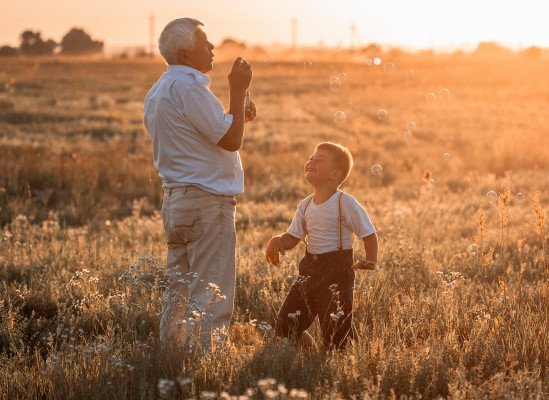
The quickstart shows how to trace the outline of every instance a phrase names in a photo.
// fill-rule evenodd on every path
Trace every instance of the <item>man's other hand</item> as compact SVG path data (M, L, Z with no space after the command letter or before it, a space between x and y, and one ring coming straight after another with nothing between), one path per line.
M257 112L255 104L253 101L250 101L249 110L250 111L246 113L245 122L248 122L253 120L256 116Z

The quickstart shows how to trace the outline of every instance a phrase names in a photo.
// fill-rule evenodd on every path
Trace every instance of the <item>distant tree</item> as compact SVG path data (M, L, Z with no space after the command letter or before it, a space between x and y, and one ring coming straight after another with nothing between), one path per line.
M397 48L391 48L387 53L387 57L392 60L400 59L399 58L403 56L403 52L401 49Z
M135 58L142 58L151 57L154 56L150 53L145 50L147 49L142 48L138 48L134 55Z
M362 51L366 53L366 56L371 57L379 57L382 53L381 46L376 43L371 43L361 49Z
M524 56L532 58L540 58L542 55L542 49L536 46L532 46L523 50L523 52L522 52Z
M67 54L71 55L100 53L103 52L104 43L100 41L94 41L83 29L77 28L72 28L63 38L61 42L61 54Z
M252 49L253 52L256 52L261 54L265 54L266 52L265 48L259 45L255 45Z
M41 31L34 32L30 30L27 30L20 34L20 52L25 55L48 55L52 54L57 46L56 42L50 39L44 42L41 36Z
M486 57L495 57L508 56L512 54L512 51L508 48L502 46L495 42L480 42L474 52L475 55Z
M232 49L230 50L236 49L241 50L245 50L247 46L244 42L240 42L232 38L225 38L219 47L223 49Z
M8 45L0 47L0 57L10 57L17 56L19 53L18 49L13 47L7 46Z

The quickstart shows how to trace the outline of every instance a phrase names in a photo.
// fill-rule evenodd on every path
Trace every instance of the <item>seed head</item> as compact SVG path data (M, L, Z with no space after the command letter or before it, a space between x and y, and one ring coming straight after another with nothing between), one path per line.
M543 232L544 232L543 228L545 223L546 216L544 211L543 211L541 203L539 199L539 194L535 192L533 200L533 206L532 208L536 218L536 232L543 236Z
M423 179L424 182L429 183L433 178L433 176L430 170L428 169L427 168L424 172Z

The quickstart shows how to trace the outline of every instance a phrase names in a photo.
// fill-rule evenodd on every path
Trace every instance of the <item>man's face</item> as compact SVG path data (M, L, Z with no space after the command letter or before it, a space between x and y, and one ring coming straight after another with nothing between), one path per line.
M212 51L215 47L208 41L206 33L201 29L197 28L194 37L194 50L185 52L185 60L184 64L189 66L203 73L206 73L212 70L213 66L213 59L214 55Z
M310 157L304 166L304 171L305 179L312 184L328 181L334 179L334 174L337 170L335 166L332 154L323 149L317 149Z

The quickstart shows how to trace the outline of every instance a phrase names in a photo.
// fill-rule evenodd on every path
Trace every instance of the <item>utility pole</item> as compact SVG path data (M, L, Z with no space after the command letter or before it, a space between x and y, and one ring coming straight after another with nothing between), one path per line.
M292 49L294 52L297 51L298 44L297 39L297 19L293 18L291 22L292 22Z
M149 54L152 58L153 57L155 53L155 18L154 14L151 14L149 18L149 25L150 43Z
M350 46L352 49L356 49L358 46L357 41L356 26L355 24L351 24L350 26L351 34L351 39Z

